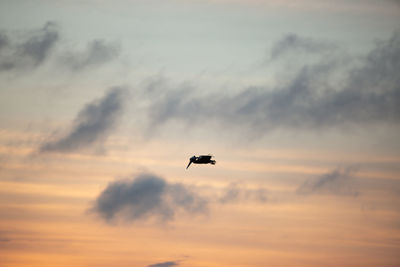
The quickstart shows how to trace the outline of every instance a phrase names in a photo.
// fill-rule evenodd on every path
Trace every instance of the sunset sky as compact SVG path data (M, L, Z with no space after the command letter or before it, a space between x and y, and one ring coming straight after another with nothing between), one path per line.
M96 266L181 267L346 266L400 266L400 2L395 0L303 0L297 1L275 0L148 0L22 1L0 0L0 266ZM190 156L213 154L217 165L192 165L186 170Z

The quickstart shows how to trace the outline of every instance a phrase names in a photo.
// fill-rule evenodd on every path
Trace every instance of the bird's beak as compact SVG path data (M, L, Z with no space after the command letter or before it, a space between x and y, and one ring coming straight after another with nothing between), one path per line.
M187 170L190 165L191 165L192 161L191 159L189 163L186 168Z

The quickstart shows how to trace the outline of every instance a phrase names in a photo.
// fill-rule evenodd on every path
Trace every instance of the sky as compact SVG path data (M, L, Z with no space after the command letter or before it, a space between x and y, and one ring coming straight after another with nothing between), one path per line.
M400 5L398 1L352 0L327 1L243 0L157 0L13 1L1 0L0 5L0 266L141 266L145 267L304 266L400 266L400 234L400 43ZM217 165L192 165L186 170L190 156L212 154Z

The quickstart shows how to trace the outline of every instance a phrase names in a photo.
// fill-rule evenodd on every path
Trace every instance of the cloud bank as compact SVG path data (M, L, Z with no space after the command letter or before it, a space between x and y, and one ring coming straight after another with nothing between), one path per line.
M109 135L116 126L119 120L123 106L125 96L127 92L124 88L118 87L114 87L102 98L89 103L79 112L74 121L73 126L67 135L56 140L49 141L41 145L39 152L60 152L64 153L76 151L92 147L100 142L103 142Z
M207 200L198 195L195 191L184 185L179 183L169 183L161 177L149 174L143 174L132 179L118 180L109 184L97 198L91 211L97 214L107 222L111 223L116 222L133 222L139 220L154 219L160 222L167 222L173 220L176 214L180 212L188 214L194 214L201 213L207 210Z
M400 68L400 32L396 32L389 40L383 41L359 61L351 61L347 55L335 49L334 45L330 45L294 35L285 38L277 43L271 54L275 60L279 60L281 56L289 51L318 53L319 59L301 66L294 75L288 75L281 83L274 87L262 86L250 86L237 93L229 93L213 92L205 93L186 85L182 85L174 90L165 90L166 85L161 79L156 88L151 84L145 91L152 100L148 108L149 128L155 130L164 124L173 121L178 122L195 127L213 124L217 127L246 129L251 132L259 135L263 135L274 129L300 129L304 130L327 129L349 126L355 127L388 124L397 125L400 121L400 76L397 72ZM335 53L326 53L321 51L335 51Z

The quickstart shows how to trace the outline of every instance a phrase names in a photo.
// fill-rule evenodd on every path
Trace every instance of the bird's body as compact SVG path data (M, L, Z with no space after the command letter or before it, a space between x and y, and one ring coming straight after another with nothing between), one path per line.
M189 164L187 165L186 169L192 164L190 163L199 164L206 164L211 163L209 164L215 165L216 161L211 159L214 156L210 155L201 155L197 157L195 156L191 157L190 160Z

